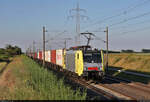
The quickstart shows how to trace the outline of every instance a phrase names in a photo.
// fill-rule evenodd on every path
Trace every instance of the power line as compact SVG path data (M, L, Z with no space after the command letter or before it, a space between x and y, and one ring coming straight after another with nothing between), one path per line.
M149 23L150 20L144 20L144 21L131 24L128 24L129 26L127 26L115 27L115 29L122 28L131 27L130 26L137 25L142 24ZM110 29L111 29L111 28L110 27ZM114 28L113 29L114 31Z
M134 30L124 32L121 34L132 33L130 32L134 33L132 32L137 32L145 30L150 28L150 27L145 27L143 28L142 28Z
M57 38L61 36L59 35L62 35L68 31L66 30L63 31L58 33L52 37L50 38Z
M149 29L150 29L150 27L143 27L145 28L141 28L134 30L126 31L118 34L115 36L119 36L124 35L130 33L138 32L143 31ZM109 36L113 36L115 35L111 35Z
M109 27L110 27L124 23L128 21L140 18L145 16L150 15L150 12L147 12L133 17L128 18L119 22L109 25Z
M136 6L131 7L127 10L123 13L128 13L132 11L140 6L144 6L143 5L148 3L149 1L150 3L150 0L146 0L141 3L134 5Z
M105 22L110 19L115 18L113 17L118 17L122 15L124 15L132 11L138 7L143 5L149 2L150 2L150 0L147 0L142 3L140 3L132 7L133 6L129 7L128 8L128 9L121 12L115 15L113 15L109 17L107 17L102 20L96 22L92 24L86 26L81 29L84 29L91 26Z
M125 19L119 22L117 22L108 26L111 30L112 28L113 27L117 25L121 25L120 24L128 22L128 21L137 19L145 16L150 15L150 12L147 12L136 16Z

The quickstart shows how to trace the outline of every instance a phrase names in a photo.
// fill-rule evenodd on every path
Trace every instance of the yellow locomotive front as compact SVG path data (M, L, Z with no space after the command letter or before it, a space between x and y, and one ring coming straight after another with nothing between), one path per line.
M67 70L68 70L72 72L75 72L79 76L83 76L89 78L91 78L102 79L105 73L104 62L103 53L102 49L101 51L90 50L86 51L80 50L69 50L71 51L66 51L65 60L66 71Z

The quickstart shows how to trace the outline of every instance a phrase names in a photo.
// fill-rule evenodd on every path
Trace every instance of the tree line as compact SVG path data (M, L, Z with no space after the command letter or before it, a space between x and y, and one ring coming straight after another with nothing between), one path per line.
M136 52L136 51L129 49L125 50L121 50L121 52L128 53L132 53ZM138 53L150 53L150 49L142 49L141 52Z
M22 52L21 48L20 48L17 46L13 46L9 44L7 44L5 48L0 48L0 60L6 60L10 57L14 57L13 56L22 54Z
M108 53L150 53L150 49L142 49L141 52L138 52L131 49L127 49L127 50L122 49L121 51L113 51L109 50ZM104 50L104 53L106 53L106 50Z

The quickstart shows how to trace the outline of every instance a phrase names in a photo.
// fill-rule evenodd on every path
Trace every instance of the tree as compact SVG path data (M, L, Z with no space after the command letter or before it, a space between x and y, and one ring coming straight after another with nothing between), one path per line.
M5 49L4 48L0 48L0 54L5 54Z
M150 53L150 49L142 49L142 51L140 52L146 53Z
M136 51L129 49L125 50L121 50L121 52L128 53L132 53Z
M6 49L14 49L14 47L12 45L8 44L7 44L5 48Z
M13 46L9 44L7 44L5 48L5 53L11 56L15 55L19 55L22 54L21 48L20 48L17 46Z

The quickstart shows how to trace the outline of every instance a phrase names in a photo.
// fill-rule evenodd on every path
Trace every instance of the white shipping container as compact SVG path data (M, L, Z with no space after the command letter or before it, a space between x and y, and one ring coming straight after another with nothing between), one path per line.
M45 61L50 62L51 62L51 55L50 51L45 51ZM42 51L42 61L44 57L44 56Z
M39 52L37 52L37 57L39 60Z
M42 61L44 58L44 54L42 50ZM45 52L45 62L46 60L46 50Z
M48 58L48 62L51 62L51 51L47 51Z
M63 66L63 50L56 50L56 64L57 64L61 66Z
M49 61L49 56L48 51L45 51L45 61L49 62L47 61Z

